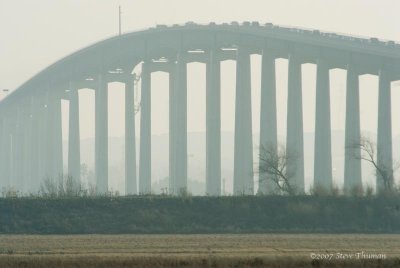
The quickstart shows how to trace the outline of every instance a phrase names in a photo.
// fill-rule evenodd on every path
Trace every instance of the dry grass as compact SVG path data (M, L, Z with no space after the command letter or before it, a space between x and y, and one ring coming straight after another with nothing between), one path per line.
M391 267L400 267L400 235L306 235L249 234L251 235L74 235L64 236L52 235L48 236L38 235L0 235L0 267L169 267ZM362 251L369 253L381 253L386 254L386 260L368 260L364 259L340 260L311 260L310 253L356 253Z

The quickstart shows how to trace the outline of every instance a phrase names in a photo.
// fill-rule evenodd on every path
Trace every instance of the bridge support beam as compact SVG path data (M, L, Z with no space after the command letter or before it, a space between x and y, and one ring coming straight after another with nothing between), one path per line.
M47 93L47 98L46 102L47 106L46 111L46 126L47 138L45 142L46 146L45 176L51 179L59 179L63 175L62 144L62 134L61 111L61 100L59 95L57 92L50 89Z
M31 159L32 155L31 151L32 147L31 143L32 129L32 100L29 96L27 105L24 110L23 116L24 126L23 125L24 130L23 137L24 141L23 154L23 162L24 160L23 169L23 191L32 193L36 189L33 189L32 184L32 180L31 167L32 163Z
M220 63L216 56L216 51L210 51L210 57L206 67L206 78L207 82L206 95L206 195L221 195L221 112L220 103L221 99L220 84Z
M130 77L125 83L125 191L127 195L137 194L136 164L136 152L135 129L135 107L134 92L135 90L134 85L134 81L135 77Z
M361 153L359 148L356 148L360 141L360 117L359 94L359 76L353 66L349 65L347 69L347 83L346 106L345 139L345 149L344 180L344 191L348 193L356 188L362 189L361 168Z
M9 185L10 169L10 158L11 150L9 126L9 120L7 115L3 114L3 117L1 123L1 148L2 148L0 152L1 160L0 164L1 170L1 176L0 187L8 187Z
M13 124L10 124L10 160L9 164L10 168L9 179L9 186L13 188L14 190L18 186L17 183L18 180L15 178L18 178L18 163L17 165L18 159L18 153L17 130L17 126L16 121L17 123L17 117L12 118L15 120Z
M108 85L103 74L99 74L97 83L98 83L97 87L95 91L95 166L96 188L99 193L104 193L108 192Z
M24 109L21 105L17 110L17 115L14 135L13 142L14 157L13 162L13 177L11 178L15 187L15 189L24 192L24 180L23 182L24 176L24 137Z
M184 194L187 190L188 161L187 142L187 65L181 54L179 52L177 59L174 86L175 84L175 92L174 97L176 101L175 104L176 107L174 116L175 116L174 122L175 128L174 132L175 138L174 146L175 158L175 181L176 185L175 194Z
M239 48L237 52L236 69L236 91L235 116L234 159L234 195L243 194L250 195L254 193L253 166L253 154L252 131L251 91L251 83L250 56L249 52L242 48Z
M262 155L266 153L266 150L273 150L276 154L277 150L277 129L276 92L275 69L275 59L266 48L263 50L262 61L261 92L260 121L260 142L259 177L259 185L258 192L261 194L269 194L276 193L277 189L275 184L267 174L263 174L264 168L260 165L265 165L261 159Z
M11 177L13 172L12 168L13 150L13 132L12 119L11 119L9 114L5 119L5 123L4 124L5 127L3 136L4 134L3 146L5 154L4 159L4 173L3 171L4 177L4 184L7 188L8 187L12 186L12 182Z
M377 140L377 165L379 169L383 171L386 175L383 177L381 173L377 172L376 177L376 188L378 193L383 191L386 189L391 189L393 182L393 169L392 146L392 134L391 111L391 82L389 78L388 72L385 70L380 70L379 79L378 116L378 127L377 131L378 135Z
M45 152L44 171L46 180L48 178L54 180L58 179L58 176L55 176L54 167L54 160L55 162L53 151L55 147L54 139L55 131L53 123L54 123L54 118L55 114L53 113L55 109L55 102L53 93L50 89L46 94L46 112L45 116L46 120L46 127L45 132L46 130Z
M81 177L80 168L81 164L80 159L80 128L79 123L80 125L79 118L79 98L78 89L74 87L74 83L70 82L69 91L69 126L68 149L68 176L71 176L75 182L80 183L81 181Z
M297 193L304 193L304 152L303 129L302 91L302 76L301 63L299 58L291 54L289 58L288 81L288 89L287 130L286 153L289 157L287 164L287 168L288 174L293 174L293 185Z
M148 63L143 63L142 72L141 97L141 107L140 114L141 112L140 127L140 148L139 171L139 194L147 194L151 193L151 73L147 64Z
M39 186L46 179L47 175L46 168L46 164L47 140L49 136L47 132L47 127L48 123L46 119L47 119L47 111L46 98L44 93L42 96L38 97L38 123L37 128L39 140L38 147L38 178L37 185Z
M333 183L332 178L332 166L331 143L331 130L330 107L330 96L329 73L329 69L326 60L319 59L317 66L317 77L316 96L315 129L315 144L314 151L315 149L314 160L314 189L321 188L330 191Z
M6 186L4 184L5 181L4 170L4 158L6 155L5 151L7 150L3 147L4 141L4 118L2 117L0 117L0 145L2 149L0 151L0 189L1 189Z
M13 151L12 148L12 127L11 122L9 117L6 117L3 126L4 124L3 144L2 148L4 148L4 161L3 165L4 169L3 173L4 175L4 186L9 187L11 186L12 164Z
M176 127L176 97L175 90L176 92L175 81L176 77L175 76L176 68L174 64L174 68L171 69L169 73L169 194L177 194L176 177L176 150L175 152L176 146L176 137L175 133Z
M54 172L56 176L63 176L63 148L62 143L63 145L62 134L62 122L61 101L61 97L59 92L55 93L57 94L55 98L54 116L54 120L53 124L55 132L54 135L55 144L54 153L54 157L55 163L54 168L55 168Z
M30 143L30 189L35 192L39 190L39 181L40 183L39 174L39 162L40 164L39 145L40 138L39 134L40 114L41 109L39 99L35 96L31 96L31 113L30 128L31 132L29 145Z

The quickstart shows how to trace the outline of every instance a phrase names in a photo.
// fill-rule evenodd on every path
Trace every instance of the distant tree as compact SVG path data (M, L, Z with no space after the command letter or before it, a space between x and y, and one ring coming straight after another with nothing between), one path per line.
M53 198L60 197L77 197L87 195L87 191L80 182L75 181L71 176L61 175L56 179L54 179L49 177L43 180L40 187L40 195L44 197L49 197Z
M86 178L88 176L89 168L87 164L86 163L82 163L80 167L80 173L82 178Z
M261 180L271 180L276 187L277 191L283 194L294 195L297 193L296 187L293 181L294 173L289 171L287 167L288 162L293 161L297 158L295 154L288 153L285 146L279 145L277 149L275 146L267 146L261 145L260 150L259 161L260 159L259 168L259 174L264 174L267 176L260 176Z
M362 135L359 142L354 142L347 146L346 145L346 149L350 151L353 157L360 160L365 161L371 164L375 170L377 178L382 180L382 184L384 188L384 190L388 191L392 191L394 188L394 178L393 174L400 166L397 164L392 166L388 165L380 159L376 151L376 143L372 141L372 139L364 135Z

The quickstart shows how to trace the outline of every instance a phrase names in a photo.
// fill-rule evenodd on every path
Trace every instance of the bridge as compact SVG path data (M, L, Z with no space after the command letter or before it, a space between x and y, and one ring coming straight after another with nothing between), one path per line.
M113 37L80 50L54 63L27 81L0 102L0 187L11 186L23 191L34 191L45 177L54 178L63 173L63 163L67 160L69 176L80 182L80 171L79 90L85 88L93 89L95 93L95 174L97 191L103 193L108 191L108 122L107 91L108 83L117 81L125 84L125 177L127 194L151 193L151 73L161 71L169 74L169 191L175 195L187 188L187 109L187 64L193 62L206 63L206 194L221 195L221 121L220 62L227 60L236 60L236 79L234 158L234 176L233 181L235 194L254 194L251 85L250 55L255 54L262 55L261 107L260 114L260 144L277 146L277 128L275 72L275 60L279 58L289 59L286 151L295 152L300 157L288 162L288 169L293 170L295 186L304 193L304 159L301 72L301 64L310 63L317 65L315 131L314 185L332 187L332 177L329 70L338 68L347 70L345 145L360 140L359 76L365 74L379 75L378 130L377 151L381 165L392 166L391 105L391 81L400 80L400 45L392 41L382 41L375 38L361 38L311 30L276 26L270 23L261 25L257 22L199 25L190 22L184 25L158 25L154 28ZM344 189L362 186L361 173L361 160L346 151L345 156ZM135 128L135 91L139 90L135 82L140 76L132 71L138 64L142 65L141 79L140 122L140 150L138 160L136 155ZM61 100L69 100L69 123L68 158L63 160L61 125ZM272 185L266 180L259 180L259 191L267 194ZM136 167L137 159L139 163L138 178ZM354 153L360 156L360 149Z

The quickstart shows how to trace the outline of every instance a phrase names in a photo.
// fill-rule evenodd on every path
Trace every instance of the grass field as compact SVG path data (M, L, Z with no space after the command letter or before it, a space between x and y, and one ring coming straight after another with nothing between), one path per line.
M320 235L316 234L304 235L253 234L249 235L241 235L70 235L66 236L50 235L0 235L0 267L400 267L400 235ZM385 254L371 256L372 253L377 254Z

